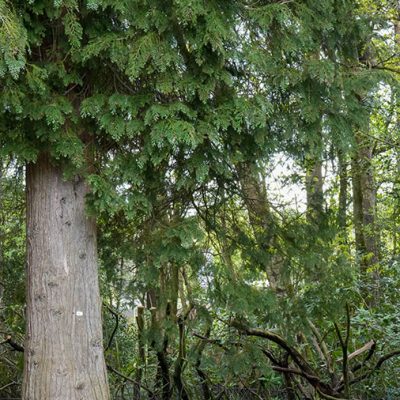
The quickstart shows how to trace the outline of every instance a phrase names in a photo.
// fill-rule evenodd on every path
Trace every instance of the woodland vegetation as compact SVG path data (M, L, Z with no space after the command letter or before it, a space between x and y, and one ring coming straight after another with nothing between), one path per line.
M400 87L400 6L398 0L0 0L0 399L46 400L177 399L187 400L258 399L400 399Z

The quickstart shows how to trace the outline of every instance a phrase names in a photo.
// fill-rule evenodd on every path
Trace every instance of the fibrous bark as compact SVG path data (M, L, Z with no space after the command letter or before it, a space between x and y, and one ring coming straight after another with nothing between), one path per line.
M40 155L36 163L27 165L27 329L25 349L23 400L109 400L109 393L103 351L101 308L97 269L96 228L94 219L87 216L85 212L85 197L88 192L87 184L77 175L73 180L65 180L61 169L53 164L47 155Z

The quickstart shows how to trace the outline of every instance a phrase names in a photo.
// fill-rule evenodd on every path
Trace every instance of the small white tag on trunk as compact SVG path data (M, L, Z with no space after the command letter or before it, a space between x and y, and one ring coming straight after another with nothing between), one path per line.
M76 311L76 316L80 317L83 316L83 312L81 311Z

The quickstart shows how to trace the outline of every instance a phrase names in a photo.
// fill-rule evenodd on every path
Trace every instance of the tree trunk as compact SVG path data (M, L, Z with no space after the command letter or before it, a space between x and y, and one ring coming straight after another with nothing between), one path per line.
M177 358L175 362L175 368L173 377L176 394L179 400L189 400L189 396L184 385L182 374L186 358L186 342L185 323L185 319L182 315L177 318L179 330L179 348Z
M338 215L337 219L338 225L342 232L341 233L344 241L347 241L347 234L346 230L347 226L347 191L348 183L347 168L347 164L343 154L340 150L338 154L339 180L339 202Z
M365 246L368 255L367 266L376 264L379 260L379 230L376 219L376 187L372 163L372 145L370 144L368 139L366 139L367 144L361 143L360 151L361 171L362 202L363 212L364 238Z
M207 375L206 375L201 366L202 355L207 344L206 340L201 339L199 344L198 344L195 361L194 365L200 382L203 396L203 400L213 400L213 396L212 392L209 387ZM207 326L207 328L204 337L208 339L211 333L211 324Z
M379 229L376 217L376 189L372 161L373 156L372 151L372 145L369 138L365 135L358 134L356 137L357 148L352 162L353 196L354 220L356 243L356 249L360 256L361 271L367 284L373 286L365 288L368 296L369 296L368 303L372 305L376 303L380 295L380 281L379 272L377 265L380 259L380 242ZM372 276L370 275L372 269Z
M396 158L396 176L393 189L394 195L394 202L392 218L393 226L393 257L396 257L398 253L398 227L400 212L400 200L399 196L400 190L400 152L398 146L395 148ZM397 3L396 12L394 22L394 38L396 46L396 50L399 51L400 47L400 3ZM396 131L398 135L400 131L400 113L397 107L396 118ZM394 96L394 100L398 105L399 97L396 92Z
M306 169L306 183L307 205L307 219L310 223L314 223L318 225L321 219L323 212L323 200L324 202L323 189L322 162L318 157L313 157L308 160L308 164Z
M365 248L363 234L362 230L363 224L362 199L362 193L360 173L357 156L352 159L351 171L352 177L352 191L353 197L352 201L353 205L353 219L355 239L355 243L356 251L358 255L365 253Z
M276 224L269 205L265 183L260 179L254 166L247 162L242 162L236 166L239 178L244 202L248 212L250 224L254 233L255 238L260 250L264 253L265 261L264 266L271 289L280 295L286 294L287 280L284 276L283 265L284 260L276 249L276 241L277 237L276 230Z
M174 336L170 329L166 329L167 322L173 323L177 322L178 291L179 293L179 268L174 262L167 262L159 267L159 284L148 291L148 295L149 305L152 312L151 329L154 336L151 346L156 352L158 362L157 383L161 391L163 400L170 400L172 393L172 382L170 372L171 362L168 353L169 344L174 342Z
M136 371L136 375L135 379L136 381L134 393L134 400L141 400L141 388L143 373L146 367L146 352L144 332L145 328L144 306L137 306L137 314L136 318L138 333L138 349L139 365Z
M27 165L27 332L25 350L23 400L109 400L109 392L103 350L101 307L97 269L96 228L94 220L85 215L85 199L88 189L83 180L77 176L71 181L64 181L61 169L53 165L47 156L41 155L36 163Z
M151 348L155 351L157 358L157 365L156 384L163 400L169 400L171 395L171 382L169 370L170 368L169 358L167 352L169 343L168 336L165 332L165 327L164 323L166 322L168 315L168 304L162 301L160 287L154 287L147 292L148 300L148 307L151 312L151 330L153 339L150 344ZM165 269L165 266L160 267ZM162 275L160 271L160 276Z

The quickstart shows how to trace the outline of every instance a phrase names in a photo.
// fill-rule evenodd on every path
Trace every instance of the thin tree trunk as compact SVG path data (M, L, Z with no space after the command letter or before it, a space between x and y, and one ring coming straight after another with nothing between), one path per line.
M257 243L260 249L264 252L265 258L265 270L267 273L270 286L277 294L284 294L286 289L285 281L283 271L283 259L277 252L271 256L271 250L275 250L276 230L274 219L268 202L265 184L258 176L256 171L252 170L252 164L243 162L237 165L237 169L244 201L249 215L249 220Z
M204 400L213 400L213 396L212 392L209 387L208 383L208 379L201 366L202 355L205 348L207 342L205 340L201 340L198 346L198 349L196 353L195 364L195 368L201 385L203 397ZM206 330L204 337L209 339L211 332L211 325L209 325Z
M24 381L23 386L23 400L106 400L110 399L103 350L103 344L101 310L97 268L96 230L95 221L85 215L85 199L88 189L83 180L76 176L73 181L65 181L61 169L53 165L47 156L41 154L36 163L27 165L27 333L25 347Z
M287 400L296 400L296 396L293 379L292 380L292 375L288 373L284 373L283 376L284 377L286 396ZM289 368L289 356L290 355L286 354L283 361L283 365L285 368Z
M137 314L136 318L138 333L138 347L139 365L136 372L136 379L134 398L135 400L139 400L141 397L141 387L144 369L146 368L146 355L145 342L144 331L145 327L144 308L145 307L141 306L137 308Z
M380 283L379 272L376 266L380 258L380 243L379 230L376 219L376 188L373 170L372 160L373 156L372 151L372 145L368 136L359 134L356 137L357 146L356 153L352 162L353 192L354 221L356 241L356 249L360 257L361 270L364 280L371 283L373 289L367 287L368 297L368 302L372 305L378 300ZM369 279L370 270L372 267L372 277Z
M322 173L322 164L324 146L323 139L323 116L320 112L317 119L312 123L305 124L305 128L309 131L309 135L313 137L309 144L309 149L306 154L305 163L306 178L305 183L307 202L307 214L306 212L307 221L313 226L315 230L319 230L322 220L324 208L323 178ZM308 91L309 96L315 96L314 93L319 91L319 84L309 77L307 81ZM320 60L320 49L308 55L312 61Z
M170 366L169 358L167 353L169 342L168 336L165 332L165 323L169 315L169 311L170 304L165 302L165 293L163 290L163 279L164 273L162 270L167 267L164 264L161 268L159 277L160 281L160 287L155 287L148 291L148 306L151 311L151 328L153 339L150 345L156 353L158 366L157 368L156 383L160 391L163 400L169 400L171 396L171 389Z
M186 355L186 342L185 323L185 319L181 314L177 320L179 331L179 345L178 354L177 358L175 362L175 368L173 376L177 398L181 400L189 400L189 396L185 388L182 376Z
M165 338L164 343L162 350L157 352L158 368L157 374L158 380L161 385L162 400L169 400L171 397L171 381L169 371L170 367L167 354L168 342Z
M367 252L367 256L366 265L369 266L375 264L379 261L379 231L376 220L376 188L372 163L372 147L370 143L362 143L360 148L361 166L361 177L362 199L364 234L365 247Z
M347 165L346 161L343 155L339 150L338 160L339 170L339 199L338 220L337 218L338 225L342 232L342 236L345 241L347 241L347 235L346 231L347 225L347 190L348 186Z
M306 173L306 183L307 205L307 217L308 221L314 223L318 224L322 216L323 212L323 199L324 201L323 192L322 161L318 158L314 157L308 161L308 167Z
M393 217L393 254L394 258L398 253L398 226L400 211L400 200L397 194L394 198ZM397 5L395 18L394 23L394 38L396 46L396 50L399 51L400 47L400 4L398 1ZM397 146L395 150L396 154L396 178L394 184L394 194L400 193L400 152ZM396 131L399 135L400 129L400 114L397 110L396 115ZM394 101L400 102L397 93L394 96Z
M357 157L352 158L351 171L352 176L353 212L353 219L355 239L355 243L356 251L358 255L365 253L365 248L363 234L363 222L362 199L362 193L360 173L359 162Z
M355 129L355 149L352 162L353 194L354 219L356 242L356 249L360 256L360 264L363 280L367 283L366 294L367 302L371 305L376 303L380 295L380 284L379 269L376 267L380 259L380 240L379 227L377 223L376 187L374 173L373 162L373 151L374 145L369 134L370 128L369 124L370 116L365 109L366 124ZM364 51L359 57L360 61L368 65L375 64L373 47L371 43L366 43ZM364 101L369 95L369 92L361 92L355 95L361 108L365 108Z

